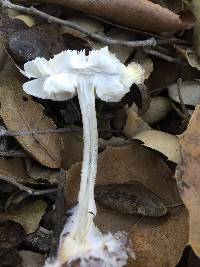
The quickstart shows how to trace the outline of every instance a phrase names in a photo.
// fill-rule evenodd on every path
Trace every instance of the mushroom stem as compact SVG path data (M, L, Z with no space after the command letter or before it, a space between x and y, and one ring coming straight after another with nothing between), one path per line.
M93 218L96 213L96 208L94 198L94 187L97 168L98 139L97 123L95 105L95 98L94 87L92 86L88 89L88 83L84 79L80 81L80 85L78 89L78 97L82 115L83 127L84 149L83 154L83 158L80 189L78 201L79 203L77 212L77 216L78 222L75 235L78 236L80 241L84 241L93 222Z

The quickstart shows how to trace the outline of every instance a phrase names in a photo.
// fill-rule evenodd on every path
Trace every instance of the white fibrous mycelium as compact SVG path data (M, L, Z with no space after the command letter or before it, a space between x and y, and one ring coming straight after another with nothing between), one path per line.
M64 101L78 94L78 97L82 115L84 143L83 159L81 177L80 189L78 199L78 203L71 211L72 216L68 220L60 237L60 241L56 259L49 258L46 262L45 267L60 267L67 262L69 267L72 262L79 260L79 265L83 266L120 267L126 264L128 257L126 248L127 242L126 237L122 233L113 235L110 233L103 235L95 225L93 221L96 214L96 209L94 197L94 188L97 169L98 141L97 123L95 105L95 95L103 101L112 102L116 102L121 100L124 95L128 92L132 84L139 84L143 82L144 78L144 72L142 67L136 63L132 63L126 66L119 61L114 55L109 52L107 47L97 50L92 50L89 55L85 55L85 51L64 51L49 60L42 58L37 58L25 64L23 74L29 78L35 78L23 84L23 88L28 94L45 99L50 99L58 101Z

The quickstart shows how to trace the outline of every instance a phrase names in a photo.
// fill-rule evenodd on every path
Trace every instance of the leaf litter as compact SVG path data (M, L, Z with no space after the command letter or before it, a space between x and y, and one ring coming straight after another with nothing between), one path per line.
M145 80L143 85L134 85L119 103L106 103L96 98L96 108L99 133L99 151L95 193L98 213L94 221L103 233L120 231L126 232L132 244L132 251L136 256L135 260L129 259L127 267L155 267L159 266L184 267L199 263L199 259L193 255L200 256L199 223L198 147L199 119L199 18L199 4L197 0L187 1L123 1L91 1L69 1L61 0L35 1L31 9L31 1L20 1L19 5L0 0L2 6L0 32L0 90L1 138L0 155L0 207L1 211L0 236L6 238L0 253L2 264L10 266L43 266L47 255L57 255L60 234L68 215L67 211L76 204L80 184L81 162L83 158L83 143L81 115L77 97L69 101L51 101L29 96L22 89L23 83L28 81L20 75L19 68L23 69L23 64L38 57L49 59L64 50L86 50L86 52L106 46L126 65L132 62L137 62L142 65L145 71Z

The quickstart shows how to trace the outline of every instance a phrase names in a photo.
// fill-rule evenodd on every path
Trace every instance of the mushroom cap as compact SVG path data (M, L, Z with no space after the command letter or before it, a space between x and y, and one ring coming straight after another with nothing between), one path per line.
M107 46L99 50L92 50L89 55L85 55L85 51L80 52L67 50L60 53L49 60L37 57L37 58L26 63L25 62L23 74L29 78L35 78L32 80L27 82L23 85L23 89L29 94L40 98L61 101L67 100L75 95L77 91L77 88L81 88L82 81L87 85L89 89L94 88L97 96L101 99L108 102L117 102L128 92L132 84L141 84L144 80L144 70L138 63L132 63L126 67L126 66L119 61L115 56L109 52Z

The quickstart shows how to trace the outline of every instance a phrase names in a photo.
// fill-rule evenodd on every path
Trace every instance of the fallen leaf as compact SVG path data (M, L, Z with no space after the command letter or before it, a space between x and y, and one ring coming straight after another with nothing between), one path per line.
M2 222L0 222L0 248L1 250L5 249L16 248L22 243L25 238L25 232L23 228L19 223L10 220L6 220Z
M126 111L127 115L126 123L124 127L123 132L125 136L130 138L139 133L142 131L151 129L149 125L143 120L139 117L135 110L135 105L132 105L130 108L126 107Z
M130 264L131 267L159 267L163 266L170 267L174 267L179 261L182 255L184 249L187 244L188 240L188 214L185 208L177 208L166 218L152 219L142 218L132 227L131 231L132 241L136 256L136 261Z
M32 100L22 89L18 81L14 80L15 81L8 81L2 82L0 87L1 93L0 97L1 105L0 113L5 124L9 131L29 131L33 129L55 129L56 127L52 120L45 115L44 116L43 108L40 104ZM61 166L61 162L60 151L62 148L60 134L31 134L33 135L21 136L17 136L16 138L23 147L26 150L37 160L42 164L48 167L53 168L58 168Z
M21 267L22 265L21 266L22 261L21 257L20 257L18 252L17 249L1 249L0 254L0 258L1 266L17 267Z
M12 212L8 213L6 217L10 220L12 220L19 223L24 227L26 234L33 233L38 227L40 221L45 212L47 205L43 200L37 200L22 207L22 208Z
M35 253L31 251L20 251L19 254L22 259L22 266L25 267L40 267L44 265L44 263L45 259L43 255L36 253Z
M180 145L178 137L167 133L155 130L148 130L141 132L133 137L132 139L139 140L143 142L143 145L150 148L158 151L165 155L168 159L169 160L178 164L180 163L181 159L180 149Z
M52 184L57 183L60 177L60 172L56 170L51 169L41 166L43 167L36 166L38 165L31 164L27 169L27 173L29 177L35 181L36 183L39 182L43 182L47 181Z
M118 147L124 146L132 143L132 141L121 137L117 137L113 136L112 138L108 140L104 140L103 138L99 138L98 142L99 148L100 150L104 150L107 146Z
M199 71L200 69L200 60L198 56L196 54L194 50L188 48L186 51L186 57L188 61L189 64L193 67L198 69Z
M3 40L0 36L0 71L2 71L3 67L4 69L5 63L6 61L8 56L6 52L5 46L4 45Z
M150 218L127 214L122 214L116 211L109 211L99 206L95 220L95 224L100 228L103 233L109 233L107 232L115 233L119 231L123 231L128 232L133 244L133 248L136 256L136 260L129 260L128 267L174 267L179 261L183 251L188 242L188 215L187 210L183 207L181 207L170 209L170 213L166 216L159 218Z
M35 25L36 23L36 22L33 16L27 15L22 15L22 14L17 16L14 18L22 21L29 27L31 27Z
M193 41L195 49L196 52L198 57L200 57L200 34L199 30L200 24L200 4L199 0L192 0L191 3L191 9L194 14L195 18L194 33L193 37Z
M147 31L162 32L174 32L178 30L182 30L186 28L191 27L191 24L181 20L179 16L168 9L156 4L150 2L146 0L128 1L113 0L101 1L93 1L87 0L83 1L77 0L47 0L45 3L55 4L60 5L74 9L97 16L102 17L118 24ZM37 2L43 2L45 1L41 0Z
M82 134L69 133L65 133L62 137L63 146L62 155L63 162L62 163L63 166L62 167L66 169L66 170L70 168L73 164L82 160L83 154L83 145Z
M161 200L155 195L138 182L132 180L131 184L118 184L99 186L95 187L95 199L102 204L114 210L117 210L124 213L135 214L140 214L144 216L155 217L159 217L165 215L167 212L167 208Z
M161 120L171 111L172 107L168 98L160 96L155 97L151 98L151 101L149 109L141 116L141 119L145 121L145 122L149 124L153 124Z
M183 101L184 104L188 105L192 105L194 106L200 103L200 81L196 80L197 81L183 81L180 88L181 94ZM177 88L177 83L176 83L169 86L168 87L168 91L170 98L179 103L180 103L180 100Z
M66 45L65 45L63 37L60 33L60 29L59 25L46 23L47 24L38 24L33 26L29 28L24 22L23 20L17 19L12 19L4 15L2 18L2 22L0 28L0 33L5 41L6 48L11 56L15 60L18 65L23 64L28 61L32 60L39 56L48 59L66 49Z
M161 88L165 88L170 85L176 82L180 74L176 64L168 62L162 61L154 62L154 69L149 78L146 82L146 84L150 91L156 90L157 89L159 93L159 89Z
M68 21L76 24L81 27L82 27L86 30L91 33L96 33L105 31L104 30L104 26L101 22L93 20L89 18L81 16L74 15L67 18ZM86 37L87 36L83 34L76 30L64 25L62 25L61 28L61 33L70 33L75 35L78 36Z
M32 181L28 175L27 174L24 161L20 158L14 158L10 159L4 159L0 160L0 180L2 175L3 176L11 177L17 181L17 182L24 183L28 183Z
M199 192L200 188L200 181L199 177L200 167L199 163L200 155L200 123L199 125L200 117L200 106L197 106L192 116L187 129L180 137L181 151L182 160L179 167L178 166L176 175L180 189L181 196L185 204L188 209L190 218L190 233L189 242L197 256L200 256L200 230L199 226L200 216L200 196Z
M179 13L183 8L183 0L175 0L177 1L171 0L149 0L152 2L156 4L158 4L164 7L166 7L176 13Z
M154 152L144 147L136 142L133 143L133 144L121 147L108 147L99 155L98 162L98 168L96 180L96 186L100 185L117 184L131 183L131 181L137 181L145 186L149 190L155 194L167 205L171 205L181 203L177 187L175 180L171 178L171 172L169 168L161 158ZM81 163L76 163L71 167L67 173L67 177L65 185L65 195L67 202L71 205L75 204L79 190L81 166Z

